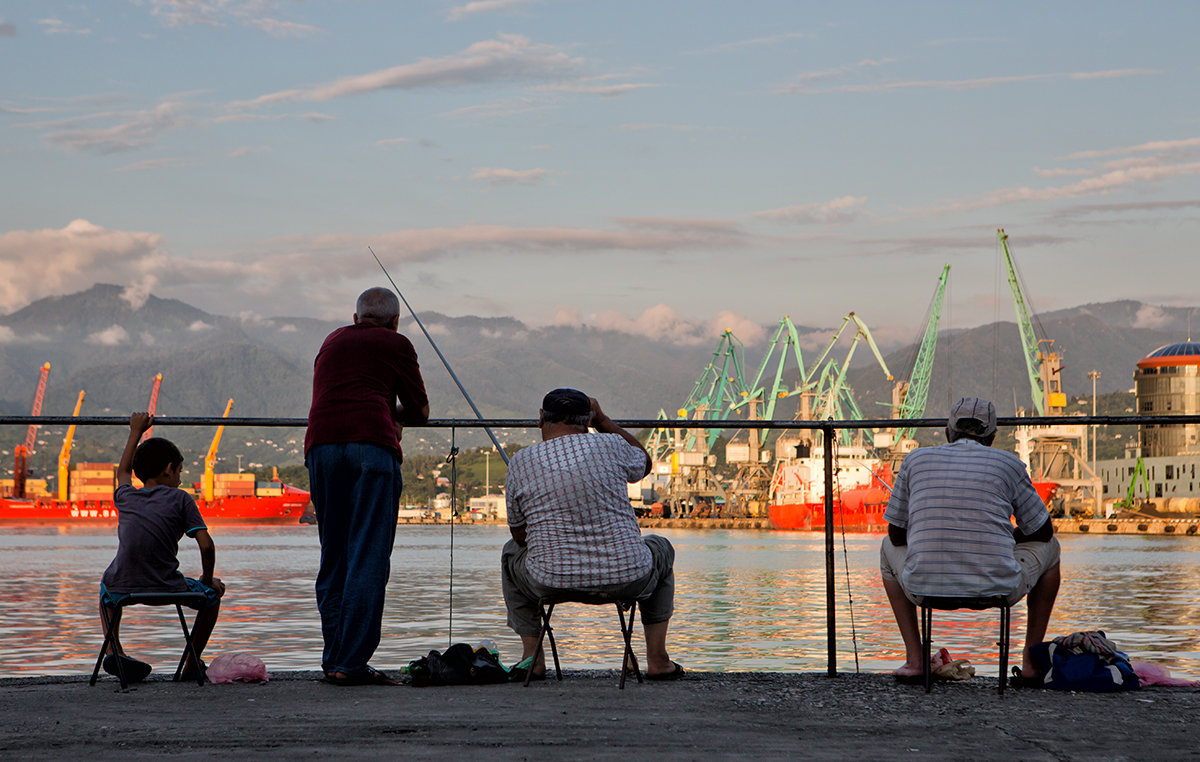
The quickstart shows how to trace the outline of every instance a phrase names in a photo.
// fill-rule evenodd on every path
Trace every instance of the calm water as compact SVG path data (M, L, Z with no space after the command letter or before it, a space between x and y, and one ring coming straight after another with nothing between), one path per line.
M658 530L677 546L677 610L668 640L673 657L692 669L717 670L824 671L827 655L823 537L817 534L726 530ZM1064 583L1050 628L1051 634L1102 628L1135 659L1162 662L1178 675L1200 678L1200 542L1198 538L1062 535ZM99 575L116 551L115 530L1 528L0 541L0 675L89 673L101 641L96 605ZM229 587L208 657L227 651L253 651L275 670L318 669L321 643L312 589L319 551L314 527L215 528L219 574ZM397 667L449 642L450 528L443 526L402 527L398 530L382 643L373 663L380 667ZM838 669L882 671L902 662L902 647L877 574L879 535L849 535L837 543ZM498 573L499 549L508 533L504 527L458 527L454 537L453 640L471 642L491 637L511 664L520 653L519 640L507 629ZM611 607L566 606L555 616L564 667L613 668L620 660L619 634ZM127 650L164 670L176 658L181 640L173 610L136 607L126 614L121 631ZM938 613L935 629L938 644L972 660L982 674L995 675L996 615ZM185 574L199 574L196 545L185 538L180 553ZM1014 611L1014 642L1024 633L1024 604Z

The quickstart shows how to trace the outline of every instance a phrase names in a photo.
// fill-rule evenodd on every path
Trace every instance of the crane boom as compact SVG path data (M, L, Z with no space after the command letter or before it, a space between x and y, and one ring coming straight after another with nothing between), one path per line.
M29 473L28 466L28 459L34 447L38 427L37 423L31 423L27 430L26 437L23 443L14 448L14 475L13 495L18 498L24 498L26 494L26 481ZM40 417L50 367L50 363L46 361L40 370L40 375L34 398L31 415Z
M203 479L203 498L207 501L213 501L215 493L215 466L218 448L223 432L224 424L217 427L212 441L205 457ZM235 401L230 397L221 418L228 418Z
M58 459L58 488L59 500L66 502L69 498L69 466L74 434L76 428L75 424L71 424L68 428ZM78 417L85 397L85 390L80 390L72 417Z
M997 229L997 235L1002 247L1003 255L1017 319L1018 327L1022 343L1023 355L1029 380L1032 400L1038 416L1045 415L1045 393L1040 381L1040 370L1039 343L1034 331L1032 322L1007 243L1008 236L1003 229Z
M163 376L160 372L154 377L151 393L149 400L147 411L152 417L156 411L157 401ZM143 442L152 436L152 426L144 432L140 441Z
M896 412L899 419L922 418L926 406L932 373L933 361L936 349L942 305L947 284L950 265L946 264L939 279L931 306L930 315L907 386ZM916 428L909 427L897 431L896 437L897 441L912 438Z

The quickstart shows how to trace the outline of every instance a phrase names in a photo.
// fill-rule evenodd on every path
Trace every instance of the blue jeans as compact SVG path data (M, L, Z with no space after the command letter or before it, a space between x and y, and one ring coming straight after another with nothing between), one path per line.
M380 639L385 593L390 571L390 556L393 548L402 483L400 460L392 450L365 443L340 443L312 446L306 457L311 495L316 511L321 549L321 559L315 587L324 643L322 667L325 672L340 672L351 675L364 673Z

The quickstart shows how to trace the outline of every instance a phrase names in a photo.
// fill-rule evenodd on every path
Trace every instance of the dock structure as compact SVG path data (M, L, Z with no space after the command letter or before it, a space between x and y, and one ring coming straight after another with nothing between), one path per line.
M1200 517L1169 518L1165 517L1140 517L1136 518L1062 518L1054 519L1055 532L1063 534L1157 535L1176 535L1200 537Z

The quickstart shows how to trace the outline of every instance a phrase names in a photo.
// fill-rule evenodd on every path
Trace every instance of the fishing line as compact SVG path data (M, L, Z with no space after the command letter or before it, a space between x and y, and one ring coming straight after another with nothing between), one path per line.
M457 456L459 451L455 443L456 427L451 427L451 447L445 461L451 465L450 532L449 575L449 606L448 629L448 645L453 645L453 580L454 558L454 538L455 516L457 504Z
M852 642L856 668L854 672L859 673L859 659L856 628L853 607L854 601L850 581L850 575L848 561L848 550L846 541L845 520L845 505L842 499L842 492L840 482L840 472L838 450L839 445L835 436L832 447L835 466L833 472L835 493L838 502L841 538L843 547L843 558L845 571L848 602L848 611L851 628Z
M484 420L483 416L426 328L409 304L381 261L370 246L367 246L369 251L383 272L412 317L431 345L463 396L474 412L478 420ZM490 427L484 426L486 432L507 466L509 462L509 458Z

